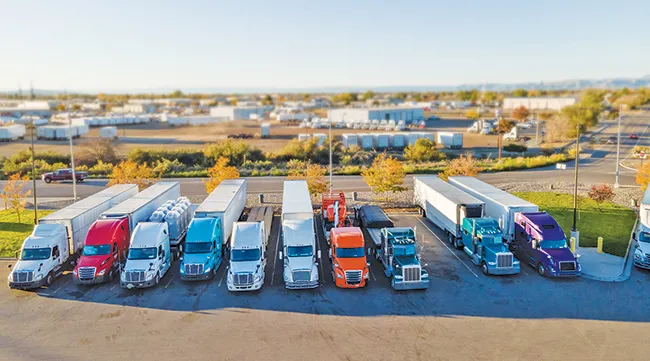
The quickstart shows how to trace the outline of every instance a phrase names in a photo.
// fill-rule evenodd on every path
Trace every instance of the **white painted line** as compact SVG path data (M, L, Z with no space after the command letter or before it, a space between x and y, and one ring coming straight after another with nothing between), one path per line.
M418 220L440 243L445 246L450 253L459 261L477 278L479 278L479 276L462 260L448 247L446 243L441 240L421 219L419 216L412 216L414 217L418 219Z
M280 240L281 230L277 232L276 248L274 253L273 262L272 271L271 286L273 283L273 281L275 277L275 268L278 256L278 252Z
M114 287L111 287L110 291L113 291L117 285L120 283L116 283L112 286Z
M70 281L69 279L67 282L66 282L54 291L53 291L52 295L56 294L60 289L67 285Z
M172 282L174 274L172 273L170 274L170 278L169 280L165 286L164 288L167 289L171 282Z
M372 269L373 268L369 267L369 271L373 279L373 281L376 281L376 278L373 272L372 273Z
M315 233L314 235L317 246L317 250L320 251L321 251L321 255L318 257L318 261L320 270L320 278L324 280L324 276L322 262L322 252L320 248L320 242L318 242L318 238Z
M228 271L226 268L223 273L221 278L220 279L218 283L218 287L221 287L221 285L225 275Z

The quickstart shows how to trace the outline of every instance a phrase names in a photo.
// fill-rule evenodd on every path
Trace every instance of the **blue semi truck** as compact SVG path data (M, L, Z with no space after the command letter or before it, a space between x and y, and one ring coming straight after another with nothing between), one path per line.
M518 274L520 271L520 262L515 258L513 254L503 242L503 235L497 221L491 218L464 218L462 224L462 235L461 242L463 251L470 256L473 263L480 266L483 273L487 275L505 275Z

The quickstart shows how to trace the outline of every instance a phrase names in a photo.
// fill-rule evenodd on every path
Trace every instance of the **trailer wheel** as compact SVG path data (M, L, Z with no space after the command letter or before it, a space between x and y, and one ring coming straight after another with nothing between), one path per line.
M46 276L46 280L45 283L47 287L51 286L51 285L53 282L53 276L51 272Z
M454 238L451 233L447 233L448 235L448 241L450 245L454 246Z
M481 268L482 272L486 275L489 275L489 271L487 265L485 261L484 260L481 264Z

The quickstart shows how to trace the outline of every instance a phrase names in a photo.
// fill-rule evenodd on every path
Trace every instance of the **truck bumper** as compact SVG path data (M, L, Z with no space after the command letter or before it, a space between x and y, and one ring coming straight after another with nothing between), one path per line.
M520 272L520 267L518 266L514 266L509 268L501 267L496 267L488 268L488 274L493 275L510 275L519 274Z
M427 279L422 279L421 281L415 282L411 282L397 281L393 278L391 282L392 287L396 290L409 290L428 289L429 285L429 280Z
M186 281L198 281L207 280L211 278L211 275L212 271L201 274L193 275L191 275L181 274L181 280Z
M354 284L347 283L345 279L341 279L337 278L336 277L335 282L336 287L343 288L353 289L356 288L362 288L366 286L367 284L367 279L362 279L361 282L357 283L352 283Z
M561 272L553 269L549 269L546 273L547 277L562 278L566 278L577 277L581 275L580 268L575 271L563 271Z
M250 285L245 285L235 286L232 282L228 282L227 285L228 290L231 291L235 292L240 291L255 291L261 289L263 285L263 279L261 279L261 280Z
M128 282L120 281L120 286L123 288L129 289L140 288L147 288L151 287L155 285L155 279L153 279L149 281L137 282Z
M94 278L90 279L79 279L78 276L77 276L73 274L73 282L78 285L88 285L104 283L104 282L108 281L108 277L107 275L95 276Z
M311 289L316 288L319 286L319 282L317 281L303 282L286 282L285 280L285 288L290 289Z
M637 267L645 269L650 269L650 257L642 256L644 257L639 257L635 255L633 256L634 260L633 264Z
M22 290L33 289L42 287L45 283L45 278L41 279L42 280L31 282L20 282L22 283L14 282L8 282L8 284L10 289L18 289Z

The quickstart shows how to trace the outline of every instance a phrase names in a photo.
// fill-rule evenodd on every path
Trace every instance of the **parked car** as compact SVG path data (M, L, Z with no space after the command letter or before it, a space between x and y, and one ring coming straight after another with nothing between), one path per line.
M51 183L53 181L64 181L68 180L72 181L72 169L59 169L54 172L46 173L42 175L42 180L47 183ZM82 182L84 180L88 177L88 173L86 172L75 171L75 177L78 182Z
M617 137L613 136L611 137L609 137L607 141L607 144L616 144L617 142Z
M629 139L635 140L639 139L638 135L636 133L632 133L631 135L630 133Z

